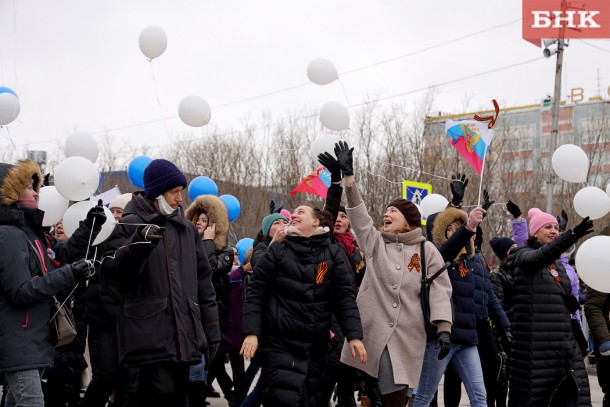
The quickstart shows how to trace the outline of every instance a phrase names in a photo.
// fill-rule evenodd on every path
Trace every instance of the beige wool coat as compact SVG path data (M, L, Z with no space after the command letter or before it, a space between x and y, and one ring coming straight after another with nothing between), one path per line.
M417 387L423 362L423 358L426 346L426 331L420 301L421 273L413 265L409 268L412 259L420 254L420 242L425 240L421 228L399 234L384 233L377 230L355 186L346 187L348 201L347 214L361 249L365 252L366 270L357 298L364 334L363 342L367 351L368 359L367 364L361 364L357 358L352 358L347 344L342 348L341 362L359 369L374 377L378 377L380 358L387 345L392 365L395 384L405 384L412 388ZM451 302L452 287L447 273L442 273L431 286L430 294L431 312L431 322L440 331L450 331L452 319ZM425 246L426 270L428 275L432 275L444 265L441 255L432 243L426 241Z

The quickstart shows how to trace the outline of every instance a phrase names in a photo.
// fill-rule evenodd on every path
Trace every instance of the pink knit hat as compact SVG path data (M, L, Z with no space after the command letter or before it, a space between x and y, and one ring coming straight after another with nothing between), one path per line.
M543 212L538 208L532 208L528 211L529 225L529 233L531 237L541 228L546 224L551 223L558 224L557 220L554 216L547 213Z

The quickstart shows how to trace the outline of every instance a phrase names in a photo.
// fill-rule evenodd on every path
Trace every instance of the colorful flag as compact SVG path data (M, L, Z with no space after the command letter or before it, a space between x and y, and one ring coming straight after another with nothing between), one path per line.
M299 192L304 192L319 196L326 199L328 189L331 183L331 179L330 172L324 167L320 167L303 178L299 185L291 191L291 196Z
M490 145L495 131L488 128L488 124L484 122L475 120L471 120L455 121L450 119L445 122L445 128L448 140L465 159L478 174L481 175L486 152Z

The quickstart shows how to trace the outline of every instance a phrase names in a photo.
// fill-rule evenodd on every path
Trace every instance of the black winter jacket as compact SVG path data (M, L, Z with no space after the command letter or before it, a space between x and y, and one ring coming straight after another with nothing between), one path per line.
M256 265L244 307L243 329L245 334L254 334L258 336L263 379L265 384L264 406L299 406L304 400L314 407L321 404L326 352L330 336L331 312L336 316L347 339L363 338L359 312L355 300L354 287L345 258L336 245L331 244L328 232L310 237L287 236L281 242L271 245Z
M573 378L572 365L577 346L573 334L570 314L564 300L565 294L569 295L571 287L569 278L559 259L560 255L575 242L572 231L568 230L549 243L542 245L538 241L515 249L509 257L508 266L513 277L512 313L512 323L513 341L510 355L509 388L509 406L544 406L548 404L554 392L565 380Z
M52 365L55 351L52 343L50 322L53 314L51 297L70 290L77 284L69 264L57 269L50 260L42 227L43 211L37 209L0 205L0 264L0 372L46 368ZM61 262L70 263L84 257L91 230L82 223L65 245L57 241L49 248ZM41 271L37 258L43 260L45 269ZM98 234L94 232L93 239ZM36 253L30 244L36 248Z
M107 242L105 258L102 263L102 271L108 276L118 281L123 297L118 319L118 345L120 359L130 365L139 365L163 361L200 362L203 349L209 344L220 342L217 309L214 290L211 283L212 273L200 238L194 225L184 219L180 207L173 215L165 216L156 211L151 202L140 193L135 193L125 208L121 222L114 230ZM159 244L151 244L139 237L137 231L140 226L130 224L155 224L166 228Z

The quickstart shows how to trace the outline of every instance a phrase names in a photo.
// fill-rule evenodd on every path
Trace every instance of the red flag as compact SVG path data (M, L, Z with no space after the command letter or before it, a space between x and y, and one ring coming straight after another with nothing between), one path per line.
M319 196L326 199L328 188L330 184L330 175L325 167L320 167L312 172L302 179L302 180L291 192L291 196L299 192L303 192L308 193Z

